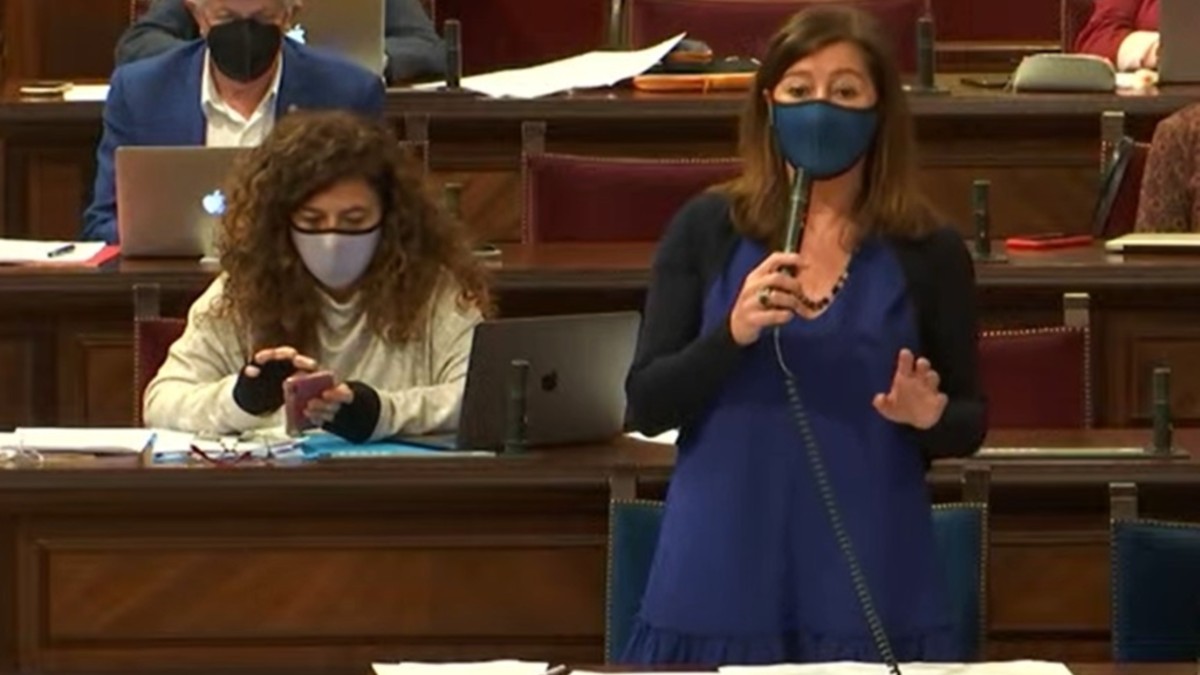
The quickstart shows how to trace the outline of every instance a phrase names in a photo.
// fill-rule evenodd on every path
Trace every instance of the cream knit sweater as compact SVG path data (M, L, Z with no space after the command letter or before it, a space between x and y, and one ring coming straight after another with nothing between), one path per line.
M317 360L320 369L333 371L340 381L361 381L378 391L382 404L373 440L399 434L420 434L452 430L458 422L474 327L483 319L477 310L459 307L456 289L443 289L430 306L430 318L424 338L404 343L388 342L371 331L355 300L342 303L322 294L326 323L318 332L319 350L307 355ZM166 361L148 387L144 399L144 423L149 427L199 433L232 433L283 427L282 410L264 417L251 416L234 403L233 390L238 374L251 356L245 336L239 335L230 320L213 316L213 305L223 292L224 276L217 278L190 309L185 333L171 347Z

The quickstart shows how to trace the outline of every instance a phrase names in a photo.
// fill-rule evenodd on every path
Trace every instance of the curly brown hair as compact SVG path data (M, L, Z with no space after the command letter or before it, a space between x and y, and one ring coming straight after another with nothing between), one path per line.
M376 254L358 285L358 297L371 329L386 340L399 341L414 339L425 333L429 306L444 287L457 287L460 307L474 306L486 314L491 310L486 272L474 254L465 228L437 204L423 178L420 167L387 126L344 112L297 112L281 118L265 142L240 158L228 181L228 204L220 225L217 242L220 263L226 277L223 293L216 306L217 313L233 319L253 350L286 344L305 351L316 347L318 326L323 322L318 282L310 275L291 241L292 215L313 196L346 179L363 178L378 194L382 209L381 233Z

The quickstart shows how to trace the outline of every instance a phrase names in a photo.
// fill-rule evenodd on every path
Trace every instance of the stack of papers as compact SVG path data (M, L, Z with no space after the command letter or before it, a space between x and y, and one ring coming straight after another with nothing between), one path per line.
M5 437L4 443L15 446L11 449L34 450L42 453L71 452L97 454L135 454L140 453L155 442L156 434L153 430L120 428L18 428L14 433Z
M531 99L571 90L613 86L619 82L642 74L661 61L685 37L684 32L658 44L638 51L595 51L527 68L507 70L462 78L460 87L495 98L508 97L522 99ZM416 90L430 90L445 87L445 81L415 86Z
M7 265L34 264L80 264L89 262L99 254L107 246L102 242L39 241L16 239L0 239L0 264Z
M445 663L404 662L395 664L375 663L373 668L376 675L542 675L547 671L549 664L544 662L531 662L511 660L499 660L484 662Z
M1039 661L1010 661L1006 662L963 663L903 663L898 665L902 675L1071 675L1071 671L1062 663ZM784 664L765 666L727 666L719 669L720 673L732 675L888 675L889 671L885 665L877 663L836 662L802 665Z

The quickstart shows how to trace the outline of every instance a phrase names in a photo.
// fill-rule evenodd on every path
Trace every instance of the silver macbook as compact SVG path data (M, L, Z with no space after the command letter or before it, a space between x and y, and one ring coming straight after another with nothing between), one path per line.
M623 432L626 409L624 383L634 355L641 316L635 312L621 312L505 319L484 322L475 328L458 432L450 435L403 438L404 442L446 449L471 450L498 450L504 446L507 427L507 408L514 359L529 362L526 386L526 440L529 447L577 444L608 441Z
M1165 84L1200 83L1200 41L1195 38L1200 30L1200 3L1196 0L1160 0L1160 25L1159 82Z
M215 230L225 206L223 186L237 156L247 150L235 148L124 146L117 149L115 155L117 221L122 256L126 258L200 258L212 255Z
M385 38L385 0L308 0L302 7L290 36L307 45L335 52L375 73L382 74L386 65Z

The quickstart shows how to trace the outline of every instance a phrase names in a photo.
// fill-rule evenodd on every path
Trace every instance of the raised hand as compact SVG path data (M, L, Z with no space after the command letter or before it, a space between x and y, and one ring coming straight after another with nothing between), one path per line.
M939 390L940 378L926 358L916 358L909 349L902 349L897 360L897 366L889 392L877 394L873 401L874 408L886 419L899 424L906 424L918 429L929 429L939 421L946 407L949 398Z

